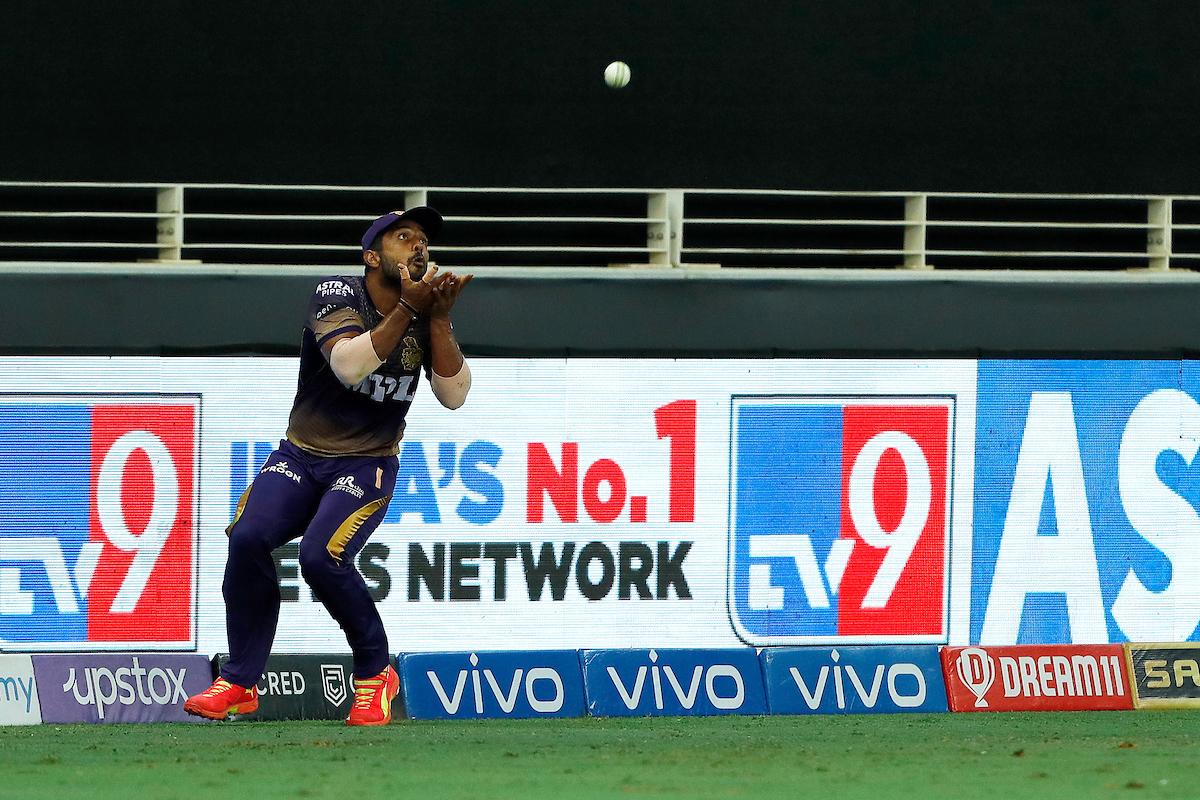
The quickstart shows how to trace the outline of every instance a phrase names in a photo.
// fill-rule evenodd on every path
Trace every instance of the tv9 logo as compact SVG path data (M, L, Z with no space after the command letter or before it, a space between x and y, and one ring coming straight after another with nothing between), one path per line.
M850 642L945 642L947 623L950 469L953 462L953 398L922 396L868 396L864 397L794 396L732 398L729 582L730 617L738 636L751 645Z
M0 643L25 650L70 649L86 644L88 649L166 649L194 647L196 480L199 397L101 397L0 395Z

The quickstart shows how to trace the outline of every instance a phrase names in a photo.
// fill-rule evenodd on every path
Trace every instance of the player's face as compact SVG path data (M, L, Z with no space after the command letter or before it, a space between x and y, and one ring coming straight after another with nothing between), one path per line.
M384 277L399 282L402 270L406 270L411 280L418 280L426 273L428 257L428 238L419 224L407 221L386 231L381 238L380 253L380 266Z

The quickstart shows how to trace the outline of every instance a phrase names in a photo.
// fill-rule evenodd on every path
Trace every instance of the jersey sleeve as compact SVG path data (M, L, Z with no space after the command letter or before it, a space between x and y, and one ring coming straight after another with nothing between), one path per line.
M366 330L366 325L356 302L355 289L351 283L342 278L331 278L323 281L317 285L310 300L308 312L307 325L312 331L317 345L321 349L333 337L348 333L357 335Z

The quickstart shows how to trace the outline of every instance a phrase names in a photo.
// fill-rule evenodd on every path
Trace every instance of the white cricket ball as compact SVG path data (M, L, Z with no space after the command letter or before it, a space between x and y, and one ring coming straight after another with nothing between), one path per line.
M622 61L614 61L607 66L604 73L604 79L606 84L610 87L616 89L622 88L629 83L631 76L631 71L628 65Z

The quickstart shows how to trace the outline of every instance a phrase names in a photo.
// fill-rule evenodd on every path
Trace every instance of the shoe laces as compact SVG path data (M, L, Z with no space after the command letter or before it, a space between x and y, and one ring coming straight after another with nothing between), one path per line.
M212 697L224 693L234 686L232 684L223 678L218 678L202 695Z
M355 708L364 710L370 708L379 690L383 687L386 682L385 678L375 677L377 678L362 679L356 680L355 693L355 700L354 704Z

